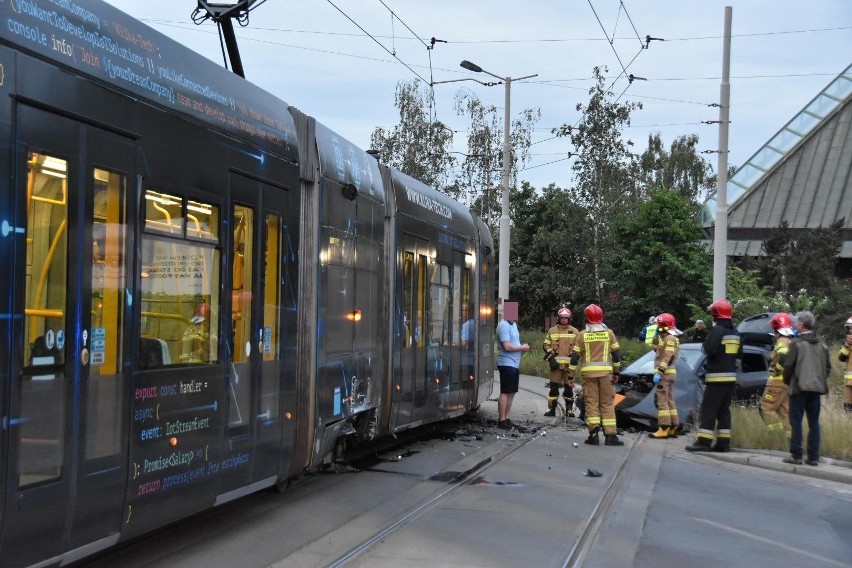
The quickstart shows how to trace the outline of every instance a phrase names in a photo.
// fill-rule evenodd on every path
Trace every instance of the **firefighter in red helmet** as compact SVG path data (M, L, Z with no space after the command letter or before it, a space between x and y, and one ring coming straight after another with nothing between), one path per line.
M705 391L701 402L700 413L701 420L697 437L693 444L686 446L686 451L697 452L709 451L726 452L730 451L731 426L731 412L730 407L736 382L736 373L741 354L740 334L731 320L733 311L731 304L726 299L719 299L707 307L715 322L702 346L702 351L706 354L705 369Z
M852 316L845 322L846 332L845 341L839 353L839 360L845 363L844 374L845 389L844 402L844 410L847 412L852 412L852 357L849 356L852 351Z
M573 406L574 400L572 387L568 383L570 378L569 369L570 358L578 330L571 325L572 314L570 309L564 306L557 311L557 325L551 327L546 334L543 344L546 359L550 366L548 404L548 408L544 415L551 417L555 416L559 392L559 388L563 386L563 398L565 406L565 417L574 417Z
M625 443L618 439L614 406L614 391L613 384L620 370L620 347L614 333L603 322L603 311L597 304L591 304L584 309L587 324L584 330L578 333L573 349L569 365L569 370L573 379L569 381L569 386L574 387L574 380L582 379L584 392L586 422L589 433L586 444L599 445L598 434L603 427L605 438L605 445L621 446Z
M792 318L789 314L781 312L774 315L770 321L770 325L774 332L773 341L773 349L770 359L767 383L760 404L760 412L768 430L772 433L790 433L789 412L789 400L787 388L783 381L783 367L784 357L787 353L789 345L794 335Z
M661 439L677 437L681 429L674 397L674 386L676 379L676 363L679 351L679 343L675 317L669 313L662 313L656 319L656 323L659 334L654 345L655 355L653 380L655 384L655 393L658 412L658 430L648 436L653 439Z

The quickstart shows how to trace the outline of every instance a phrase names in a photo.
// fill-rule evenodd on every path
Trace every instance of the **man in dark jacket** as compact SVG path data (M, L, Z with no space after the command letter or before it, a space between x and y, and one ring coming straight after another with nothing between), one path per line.
M714 325L702 345L702 351L706 354L705 369L705 391L701 402L699 431L695 442L684 449L691 452L705 452L709 451L730 452L731 424L731 412L730 408L737 377L736 373L741 353L740 334L732 322L733 307L726 299L715 300L708 308L714 321Z
M785 463L802 464L802 427L803 415L807 415L809 430L807 444L807 458L804 463L817 467L819 459L820 433L819 417L820 413L820 396L828 393L828 375L831 369L829 351L813 332L815 321L814 315L807 310L796 314L796 324L799 335L790 343L784 363L783 380L788 386L788 392L790 399L790 421L792 432L790 443L790 457L783 459Z

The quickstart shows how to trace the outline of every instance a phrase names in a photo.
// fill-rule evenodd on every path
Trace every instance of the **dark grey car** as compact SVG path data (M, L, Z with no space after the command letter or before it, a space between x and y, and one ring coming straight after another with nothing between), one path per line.
M634 422L653 430L657 428L657 412L653 380L654 351L645 354L623 370L617 389L626 398L615 408L620 427L628 427ZM675 402L681 423L692 424L700 403L704 388L703 380L705 355L701 350L701 343L686 343L681 346L676 366L678 375L675 384ZM737 376L735 398L742 400L761 396L767 377L769 350L764 346L745 344L743 348L742 364Z

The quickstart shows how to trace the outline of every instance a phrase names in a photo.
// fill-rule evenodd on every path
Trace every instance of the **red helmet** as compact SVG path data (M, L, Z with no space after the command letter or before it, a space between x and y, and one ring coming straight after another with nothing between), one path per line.
M713 319L729 319L732 317L733 309L730 303L725 299L721 299L713 302L708 308Z
M777 313L772 317L770 322L771 328L775 331L784 328L791 328L793 324L792 319L790 315L786 313Z
M597 304L591 304L585 308L585 314L586 320L588 324L601 324L603 321L603 311Z
M675 318L672 314L668 313L661 313L656 319L656 323L660 331L665 331L676 328L676 322Z
M572 317L572 313L571 310L566 307L563 307L559 309L557 313L557 317L560 318L564 317L569 319L569 321Z

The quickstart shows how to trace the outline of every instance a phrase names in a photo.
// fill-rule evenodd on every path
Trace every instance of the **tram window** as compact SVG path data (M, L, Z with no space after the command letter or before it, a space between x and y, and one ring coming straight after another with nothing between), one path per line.
M65 360L66 303L68 274L67 233L68 162L64 159L31 151L28 155L26 249L26 263L23 365L29 369L20 382L20 436L21 444L18 467L18 484L21 488L61 478L65 436L65 382L62 364Z
M121 450L122 429L115 426L123 422L122 388L121 384L125 281L125 203L126 181L124 176L97 167L93 172L93 198L94 204L91 222L92 229L91 322L92 347L88 374L87 421L85 451L87 472L111 466L104 458L117 457Z
M216 247L144 235L142 243L142 322L139 343L141 368L148 369L177 364L203 364L214 363L218 360L219 276L220 251Z
M191 200L187 200L187 211L186 215L187 221L187 237L214 242L218 242L219 214L218 206Z
M145 193L145 230L183 236L184 223L183 212L183 201L179 197L147 189Z
M440 263L434 265L430 286L430 310L429 314L430 324L430 334L429 341L431 346L448 344L450 339L450 273L449 266Z

